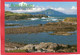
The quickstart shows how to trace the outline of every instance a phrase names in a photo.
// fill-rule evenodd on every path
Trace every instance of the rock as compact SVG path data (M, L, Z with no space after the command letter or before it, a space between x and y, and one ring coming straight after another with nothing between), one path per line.
M43 53L43 51L46 52L56 52L54 50L59 46L55 43L48 42L48 43L41 42L40 44L35 46L35 47L37 50L41 50L41 48Z
M51 49L47 49L47 52L55 52L55 50Z
M62 32L56 32L54 33L49 34L52 35L66 35L64 36L75 34L73 33Z
M41 50L37 50L36 52L43 52Z
M18 49L20 47L16 46L15 45L14 49Z
M48 46L47 43L41 42L38 46L37 44L35 48L39 50L40 49L45 48L45 50Z
M62 48L63 47L67 48L69 46L67 45L62 44Z
M67 48L68 46L69 45L59 44L58 43L59 46Z
M42 26L42 24L37 25L40 26Z
M55 43L51 44L50 44L48 48L49 49L55 49L59 46Z
M45 43L43 42L39 43L41 44L30 44L26 45L23 47L19 47L19 49L16 45L15 48L5 48L6 51L21 50L23 50L27 52L46 52L44 53L49 52L76 52L77 50L76 46L77 47L78 46L72 45L73 46L70 45L58 44L50 42Z
M35 46L33 44L29 44L25 46L24 47L23 49L29 52L33 52L36 51Z
M55 51L57 52L66 52L66 50L60 49L60 50Z
M35 52L47 52L47 50L40 49Z

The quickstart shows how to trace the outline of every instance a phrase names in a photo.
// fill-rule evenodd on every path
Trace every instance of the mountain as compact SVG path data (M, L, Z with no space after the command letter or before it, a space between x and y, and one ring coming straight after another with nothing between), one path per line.
M26 14L30 14L34 15L39 14L43 14L48 16L59 17L76 17L76 15L70 15L57 11L50 9L48 9L43 11L37 12L26 12Z

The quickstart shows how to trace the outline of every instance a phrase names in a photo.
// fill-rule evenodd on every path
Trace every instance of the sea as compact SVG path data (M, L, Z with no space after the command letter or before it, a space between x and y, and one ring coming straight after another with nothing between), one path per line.
M69 32L71 33L75 33L76 34L68 35L69 36L61 35L49 35L54 32L46 32L34 33L30 34L26 33L22 34L5 34L5 41L8 42L14 42L18 43L31 44L37 44L41 42L51 42L59 44L63 44L72 45L76 45L77 43L77 30L73 32ZM40 24L45 24L49 22L57 22L62 21L65 19L61 17L44 18L43 16L43 18L39 19L41 18L32 18L29 20L7 20L6 19L5 24L20 24L17 26L5 26L5 30L7 28L12 28L23 27L32 26L36 26Z

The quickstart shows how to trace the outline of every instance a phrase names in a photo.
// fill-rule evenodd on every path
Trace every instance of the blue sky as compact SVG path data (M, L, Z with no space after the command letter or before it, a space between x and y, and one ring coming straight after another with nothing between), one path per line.
M77 12L77 3L75 2L6 2L5 5L5 10L8 10L9 11L22 13L23 12L36 12L48 9L52 9L58 11L68 14L76 14ZM32 4L36 7L32 9L34 10L26 10L28 9L24 10L11 10L11 8L9 8L10 4L19 4L20 3Z

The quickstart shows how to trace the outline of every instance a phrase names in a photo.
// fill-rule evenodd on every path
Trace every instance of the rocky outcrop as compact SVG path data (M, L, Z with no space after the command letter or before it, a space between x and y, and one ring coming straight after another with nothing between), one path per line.
M56 32L49 34L52 35L65 35L66 36L74 34L74 33L62 32Z
M22 47L17 48L12 50L13 49L8 50L10 49L5 50L8 51L19 50L23 50L27 52L76 52L77 48L77 46L70 45L58 44L50 42L45 43L43 42L39 43L41 44L29 44L25 45Z
M77 18L73 17L68 17L64 19L64 22L71 23L77 24Z

